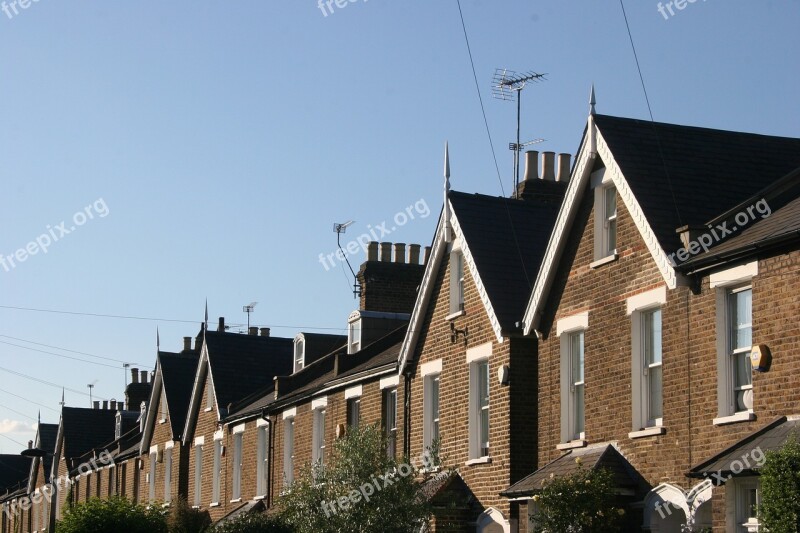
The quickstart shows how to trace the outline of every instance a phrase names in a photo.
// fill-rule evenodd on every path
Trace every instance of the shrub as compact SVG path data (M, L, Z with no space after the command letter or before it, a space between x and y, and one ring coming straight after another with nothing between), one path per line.
M66 510L63 520L58 523L56 530L60 533L167 533L165 514L163 510L150 506L139 505L119 496L109 499L92 499L83 503L79 503Z
M278 517L267 515L263 513L251 513L241 515L223 524L219 525L213 529L213 533L291 533L294 531Z
M759 518L763 529L772 533L793 533L797 531L800 524L800 444L793 433L781 449L767 452L764 464L760 470L761 496L761 505L759 509Z
M606 469L585 470L576 459L579 465L577 471L568 476L553 478L543 486L541 492L533 497L538 507L535 518L537 532L579 533L612 532L619 531L621 519L625 511L614 506L614 491L613 474Z
M201 511L190 507L185 499L181 498L173 501L167 519L167 524L169 533L203 533L209 530L212 522L208 511Z

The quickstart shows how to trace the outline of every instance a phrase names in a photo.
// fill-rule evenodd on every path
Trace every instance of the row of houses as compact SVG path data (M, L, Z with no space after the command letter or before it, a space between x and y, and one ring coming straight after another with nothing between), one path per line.
M399 458L419 457L436 444L446 472L425 492L433 501L432 531L532 532L538 491L547 480L583 468L609 468L614 474L617 495L625 510L626 531L758 531L759 469L765 453L782 445L798 424L800 411L800 140L674 125L596 114L593 105L576 155L527 152L525 178L510 198L451 191L447 169L444 202L431 247L371 242L358 274L360 305L347 319L347 336L299 332L293 339L272 337L268 328L251 328L247 335L229 332L222 317L215 329L204 323L179 354L159 351L153 372L134 373L124 402L89 409L64 407L58 424L40 424L31 458L0 455L1 531L47 532L71 503L115 495L167 505L181 497L218 520L271 508L307 463L325 462L333 442L353 425L378 423L387 438L387 454ZM41 492L48 480L55 488L51 498Z

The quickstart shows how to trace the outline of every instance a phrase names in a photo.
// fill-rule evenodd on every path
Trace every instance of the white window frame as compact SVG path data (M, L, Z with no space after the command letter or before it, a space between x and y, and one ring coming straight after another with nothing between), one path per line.
M243 462L243 436L245 428L245 424L241 424L233 427L233 462L232 466L233 470L232 478L231 503L241 501L242 474Z
M174 441L170 441L165 444L164 453L164 503L170 503L172 499L172 477L173 457Z
M632 431L628 437L633 438L664 434L663 421L664 397L663 392L664 377L663 370L663 309L667 301L666 287L662 286L656 289L641 293L627 299L627 309L626 314L631 317L631 336L632 416ZM661 390L661 406L662 416L654 419L650 417L649 408L650 396L649 369L645 363L646 356L645 349L646 336L644 331L646 315L655 311L661 311L661 326L662 330L661 349L662 361L658 366L662 368Z
M464 255L460 248L453 247L449 255L450 278L449 316L464 313L464 289L466 265Z
M488 356L469 362L469 459L473 460L486 458L490 457L490 440L489 435L490 421L488 416L491 396L490 387L491 382ZM480 372L481 368L485 368L486 375L484 377L486 381L487 398L484 406L479 395L481 377ZM482 426L485 420L486 426L487 439L485 442L481 442ZM484 420L484 411L486 411L486 416Z
M348 322L348 354L356 353L361 350L362 338L362 323L361 316Z
M284 450L283 473L285 489L288 489L294 480L294 445L295 415L284 416Z
M257 478L256 483L256 497L261 498L265 497L267 493L269 466L269 445L270 427L266 420L258 419L257 424L257 463L256 474Z
M441 378L441 373L432 373L424 376L424 389L423 393L424 405L423 448L430 448L434 441L441 436L440 418ZM433 401L433 394L434 384L436 389L436 402ZM433 411L436 407L436 412Z
M382 388L382 407L384 436L387 442L387 456L391 459L396 459L397 443L397 386Z
M305 339L301 336L297 336L294 340L294 351L293 349L294 359L293 372L295 373L304 368L305 354Z
M194 454L195 458L194 501L194 507L199 508L202 504L202 473L203 461L204 441L204 437L198 437L195 439Z
M158 446L154 446L150 448L149 455L148 500L151 503L155 501L156 493L156 474L158 455Z
M752 517L748 509L749 491L756 489L756 504L760 506L761 500L761 489L758 477L737 477L730 480L726 483L726 531L732 531L737 533L744 532L752 532L759 531L760 524L757 517Z
M214 434L213 466L212 497L211 506L218 506L221 498L221 476L222 460L223 444L221 431Z
M213 410L214 405L214 401L213 386L210 367L210 363L207 363L206 382L206 404L205 411L209 411Z
M752 408L742 411L737 411L735 404L733 365L732 360L730 341L730 320L729 297L732 291L739 292L749 288L752 292L752 278L758 275L758 261L749 263L714 273L709 276L709 286L716 291L716 328L718 417L713 420L713 425L722 425L739 422L756 420L756 415ZM752 308L751 310L751 332L752 330ZM743 347L742 352L747 351ZM752 383L750 387L752 392Z
M561 439L562 444L557 447L561 449L585 445L586 406L585 397L585 353L585 334L588 328L589 317L587 311L557 321L557 334L560 339L560 353ZM576 406L572 367L571 339L574 334L584 334L584 373L582 385L584 392L584 431L578 432L576 428L577 421L575 415Z
M615 208L613 213L607 213L607 205L606 201L607 191L616 188L610 175L604 167L592 173L590 180L594 193L594 263L590 266L596 266L617 258L618 231L617 218L619 206L619 195L615 193ZM610 230L614 227L614 248L611 247Z
M312 464L319 464L320 466L324 464L325 440L325 428L327 409L327 402L323 405L321 404L313 409L312 449Z
M164 390L162 387L161 399L160 397L159 414L159 423L161 424L165 423L167 418L168 412L167 408L166 395Z

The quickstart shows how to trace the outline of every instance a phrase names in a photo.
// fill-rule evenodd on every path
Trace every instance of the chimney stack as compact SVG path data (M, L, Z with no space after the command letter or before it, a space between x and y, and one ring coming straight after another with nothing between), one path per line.
M381 242L380 245L380 262L391 262L391 255L392 243L388 242Z
M403 243L394 243L394 263L405 263L405 258L406 252L405 254L406 245Z
M218 322L218 332L225 332L225 321L224 317L219 317Z
M551 151L547 151L542 153L542 166L541 179L548 181L555 181L555 153Z
M568 153L559 153L558 156L558 169L557 174L556 181L561 182L568 182L570 177L570 173L571 155Z
M184 343L183 351L191 351L192 341L192 337L188 336L184 336L186 337L183 337Z
M257 336L258 334L258 327L254 326L250 326L252 327L249 327L248 334L250 335Z
M140 379L141 383L147 384L148 382L148 372L145 370L141 370L140 373Z
M525 181L538 179L538 160L539 152L535 150L528 150L525 154L525 168L524 179Z
M270 337L270 328L266 327L262 327L264 328L260 328L260 335L263 337Z
M134 383L138 383L139 372L138 368L131 368L131 382Z

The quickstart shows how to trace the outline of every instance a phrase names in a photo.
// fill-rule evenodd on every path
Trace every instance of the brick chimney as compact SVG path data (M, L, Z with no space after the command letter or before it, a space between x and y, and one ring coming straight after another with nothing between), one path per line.
M361 288L360 310L381 312L410 313L413 309L417 294L417 289L421 282L425 267L424 262L420 263L420 245L416 244L369 242L367 249L367 259L360 267L357 278ZM428 254L426 249L425 260L427 260Z
M128 384L125 390L125 400L124 405L136 409L142 402L146 402L149 398L152 384L148 378L148 372L145 370L140 370L136 368L131 369L132 382Z
M557 155L553 152L543 152L540 158L540 153L534 150L530 150L525 153L525 167L524 180L520 183L515 197L527 200L533 199L546 202L555 202L560 204L570 176L570 170L571 154L562 153ZM541 161L541 172L538 168Z

